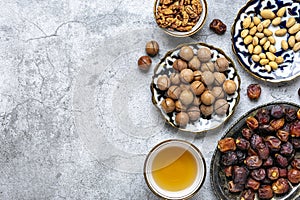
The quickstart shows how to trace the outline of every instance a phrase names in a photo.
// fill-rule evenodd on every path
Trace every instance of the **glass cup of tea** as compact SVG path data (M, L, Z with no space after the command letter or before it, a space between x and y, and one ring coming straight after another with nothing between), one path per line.
M199 149L192 144L186 141L173 139L162 142L154 147L149 153L145 161L144 168L144 176L148 186L153 193L162 198L171 200L176 199L188 199L197 193L203 184L206 176L206 166L205 161Z

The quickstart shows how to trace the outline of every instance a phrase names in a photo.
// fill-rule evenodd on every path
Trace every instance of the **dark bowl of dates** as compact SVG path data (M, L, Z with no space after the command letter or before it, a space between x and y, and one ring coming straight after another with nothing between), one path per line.
M187 37L192 35L199 31L204 25L207 17L207 4L206 0L155 0L154 9L154 17L156 22L159 27L163 29L166 33L172 36L179 37Z
M239 199L244 200L270 199L277 200L294 200L299 198L300 194L300 106L293 103L283 102L275 102L259 106L251 110L241 117L232 127L228 129L223 137L218 142L218 146L213 155L211 163L211 171L210 175L212 188L217 198L225 200Z
M154 70L154 74L152 78L151 88L153 104L157 107L166 121L172 126L186 132L199 133L215 129L225 122L234 112L235 108L239 101L240 95L240 78L232 60L220 49L204 43L190 43L183 44L170 51L163 57Z

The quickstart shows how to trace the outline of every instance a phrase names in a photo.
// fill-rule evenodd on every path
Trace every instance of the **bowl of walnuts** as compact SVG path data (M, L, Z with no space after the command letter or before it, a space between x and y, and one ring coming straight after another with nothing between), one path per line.
M170 125L184 131L198 133L214 129L218 127L228 119L233 113L239 101L240 85L240 78L232 60L221 50L205 43L191 43L187 44L183 44L168 52L156 67L152 79L151 88L153 104L158 108L165 119Z
M156 0L154 7L154 15L157 25L161 28L168 34L177 37L185 37L190 36L194 34L202 28L206 20L207 16L207 4L206 0Z

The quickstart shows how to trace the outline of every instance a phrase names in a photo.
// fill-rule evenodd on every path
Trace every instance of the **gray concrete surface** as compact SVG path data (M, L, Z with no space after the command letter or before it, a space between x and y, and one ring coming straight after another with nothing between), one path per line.
M152 71L141 73L136 68L136 59L143 54L143 48L147 40L156 39L161 45L160 55L154 59L154 65L165 52L183 42L200 41L212 44L223 49L231 58L235 59L231 49L230 31L221 37L211 32L207 26L213 18L221 18L230 28L239 9L246 1L208 0L209 9L207 22L203 29L191 38L175 39L160 31L154 21L152 11L154 0L113 0L109 1L97 0L1 0L0 6L0 199L100 199L104 200L131 199L157 199L146 186L141 171L144 158L148 151L156 144L167 138L180 138L193 142L204 154L207 164L208 174L210 161L217 141L228 127L246 111L259 104L281 100L300 103L297 91L300 85L300 79L280 84L271 84L254 79L235 62L242 80L240 102L234 115L225 125L218 130L197 136L175 130L164 124L158 112L151 103L149 87ZM256 102L250 102L246 96L246 89L249 83L260 83L262 87L262 97ZM204 186L193 199L215 199L208 175Z

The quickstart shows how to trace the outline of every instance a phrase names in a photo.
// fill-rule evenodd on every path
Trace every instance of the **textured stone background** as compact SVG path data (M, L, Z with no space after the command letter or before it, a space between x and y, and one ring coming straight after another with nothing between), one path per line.
M247 1L215 0L208 0L209 9L207 22L205 28L189 39L174 39L161 32L155 24L152 14L153 0L114 0L108 1L96 0L1 0L0 5L0 138L0 199L106 199L110 200L121 199L157 199L146 186L142 174L116 170L117 166L108 167L107 163L115 163L108 158L105 165L92 151L86 140L81 138L82 130L77 129L76 116L77 109L73 105L73 94L77 90L76 82L81 75L83 68L95 51L99 51L99 44L102 44L100 52L110 52L116 56L126 50L115 50L119 47L110 45L112 38L121 36L125 41L127 36L133 32L149 30L149 34L138 45L143 44L152 37L161 42L163 48L160 55L164 54L168 48L173 48L177 44L188 40L206 42L221 48L234 59L231 49L230 30L223 36L219 36L211 32L208 27L209 22L214 18L221 18L230 27L238 10ZM205 156L208 167L216 142L226 128L246 111L258 104L281 100L300 103L297 91L300 85L299 78L288 83L276 84L270 84L259 81L251 77L236 63L240 75L242 79L240 103L235 114L222 129L219 133L194 137L194 143L198 146ZM248 84L256 81L262 85L263 93L258 102L250 102L246 96L245 90ZM215 199L212 192L208 176L203 187L194 199ZM98 72L105 69L109 62L107 61L98 65ZM144 150L148 150L161 140L149 142ZM136 60L137 56L136 50L133 55L129 54L128 59ZM178 137L188 140L193 136L186 134ZM133 50L138 47L132 44ZM169 136L161 136L162 140ZM147 77L151 77L151 71Z

